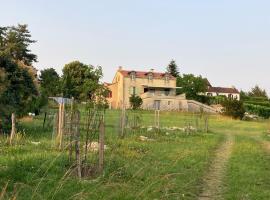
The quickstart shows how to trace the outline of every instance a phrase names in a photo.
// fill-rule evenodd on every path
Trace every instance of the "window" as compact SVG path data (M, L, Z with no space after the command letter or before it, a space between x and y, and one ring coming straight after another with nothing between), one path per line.
M169 75L167 73L165 76L165 83L168 83L169 81Z
M109 91L107 95L107 98L112 98L112 91Z
M135 72L131 72L130 76L132 81L135 81L136 75L136 73Z
M165 95L168 96L169 96L170 90L171 89L166 88L165 91Z
M152 81L153 79L153 74L151 73L149 74L148 75L148 81Z
M171 102L172 101L168 101L168 106L170 106Z

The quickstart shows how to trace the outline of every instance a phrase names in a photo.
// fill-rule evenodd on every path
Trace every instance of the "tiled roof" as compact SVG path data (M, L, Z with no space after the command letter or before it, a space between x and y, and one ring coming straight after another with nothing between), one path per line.
M125 77L131 76L130 75L131 72L135 72L136 74L136 78L147 78L147 76L150 72L151 74L152 72L154 80L156 78L161 79L162 77L163 79L166 73L156 72L145 71L141 71L125 70L119 70L120 73ZM175 77L169 74L170 79L175 79Z
M209 87L207 91L208 92L224 93L239 93L239 91L235 88L231 88L217 87Z

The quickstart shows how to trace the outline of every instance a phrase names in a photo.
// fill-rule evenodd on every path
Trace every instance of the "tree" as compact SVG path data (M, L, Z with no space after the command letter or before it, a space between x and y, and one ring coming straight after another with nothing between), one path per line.
M46 96L47 97L51 96L55 96L59 94L60 92L60 78L57 72L53 68L49 68L47 69L41 70L41 74L39 78L40 83L40 87L42 95Z
M251 90L248 94L249 96L254 97L263 97L268 98L266 91L258 86L259 85L255 85L255 87L251 89Z
M168 66L167 67L167 72L173 76L176 77L178 77L180 73L179 72L178 67L175 61L176 60L171 60Z
M1 127L6 126L5 130L8 130L8 126L10 121L11 113L15 113L20 116L26 114L29 110L31 106L33 100L38 96L38 92L35 86L32 78L26 69L21 68L20 66L9 57L0 53L0 69L3 73L2 81L4 82L4 86L0 90L0 115L3 126Z
M239 101L235 99L228 99L226 98L222 103L223 109L223 113L228 116L230 116L236 119L241 119L243 118L245 113L245 109L242 101Z
M37 41L31 39L31 35L28 29L26 24L18 24L17 26L5 27L0 27L0 51L4 54L10 57L15 61L17 62L21 62L26 65L31 65L32 63L37 61L37 56L30 51L29 47L31 44L36 42Z
M94 99L95 97L95 93L99 88L100 90L101 85L99 82L102 76L103 76L102 72L102 68L100 66L96 67L96 68L91 65L87 65L82 63L78 61L74 61L70 63L65 65L63 69L62 84L62 90L64 97L69 97L69 98L73 97L76 99L83 100L87 100Z
M181 77L177 77L177 87L181 87L181 89L178 89L177 94L185 93L187 98L197 100L200 93L205 93L207 90L207 81L206 79L201 77L202 76L195 76L192 74L185 74Z
M140 108L143 102L141 97L134 94L130 96L129 101L130 99L130 104L132 109L135 110Z

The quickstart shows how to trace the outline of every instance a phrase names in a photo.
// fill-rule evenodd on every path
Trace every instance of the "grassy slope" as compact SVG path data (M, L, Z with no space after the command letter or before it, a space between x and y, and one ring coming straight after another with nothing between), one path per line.
M231 128L230 132L235 136L235 143L233 151L232 156L228 163L226 176L224 182L224 189L223 191L225 199L270 199L270 156L269 158L270 152L263 145L262 146L263 142L267 142L264 136L266 130L269 122L265 123L247 122L239 122L231 124Z
M32 122L28 122L23 124L27 136L27 140L24 145L20 145L15 147L0 146L0 183L1 189L8 181L7 196L17 195L18 199L73 199L77 198L90 199L152 199L156 198L161 199L195 199L200 190L201 179L213 155L213 150L222 140L222 134L203 134L188 136L180 134L172 134L168 136L162 135L150 135L156 139L151 142L142 142L137 139L140 134L148 135L145 133L135 133L122 140L117 139L117 130L115 127L118 113L114 112L107 112L106 141L110 148L106 153L106 165L104 175L98 178L79 181L70 175L66 174L68 169L67 164L67 156L51 148L51 132L42 131L41 126L42 120L37 119ZM191 120L193 116L173 113L165 113L161 117L161 124L168 126L180 126L185 124ZM145 124L151 125L154 117L148 112L142 112ZM31 144L29 141L41 141L40 145Z

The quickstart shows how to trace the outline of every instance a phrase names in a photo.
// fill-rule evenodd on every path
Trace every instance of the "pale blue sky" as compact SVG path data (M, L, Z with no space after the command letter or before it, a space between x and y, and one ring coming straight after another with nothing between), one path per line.
M115 72L120 65L127 69L146 70L153 68L157 71L164 71L169 61L174 58L179 65L181 73L190 73L199 74L208 78L214 86L229 86L234 85L239 89L248 89L256 84L262 86L270 93L270 83L269 79L270 71L270 1L264 0L159 0L100 0L96 1L84 0L2 0L1 4L0 21L1 26L13 25L19 23L28 23L33 38L39 41L30 48L38 55L39 62L34 65L39 69L54 67L59 73L65 63L75 60L79 60L88 64L100 65L104 68L104 81L111 81Z

